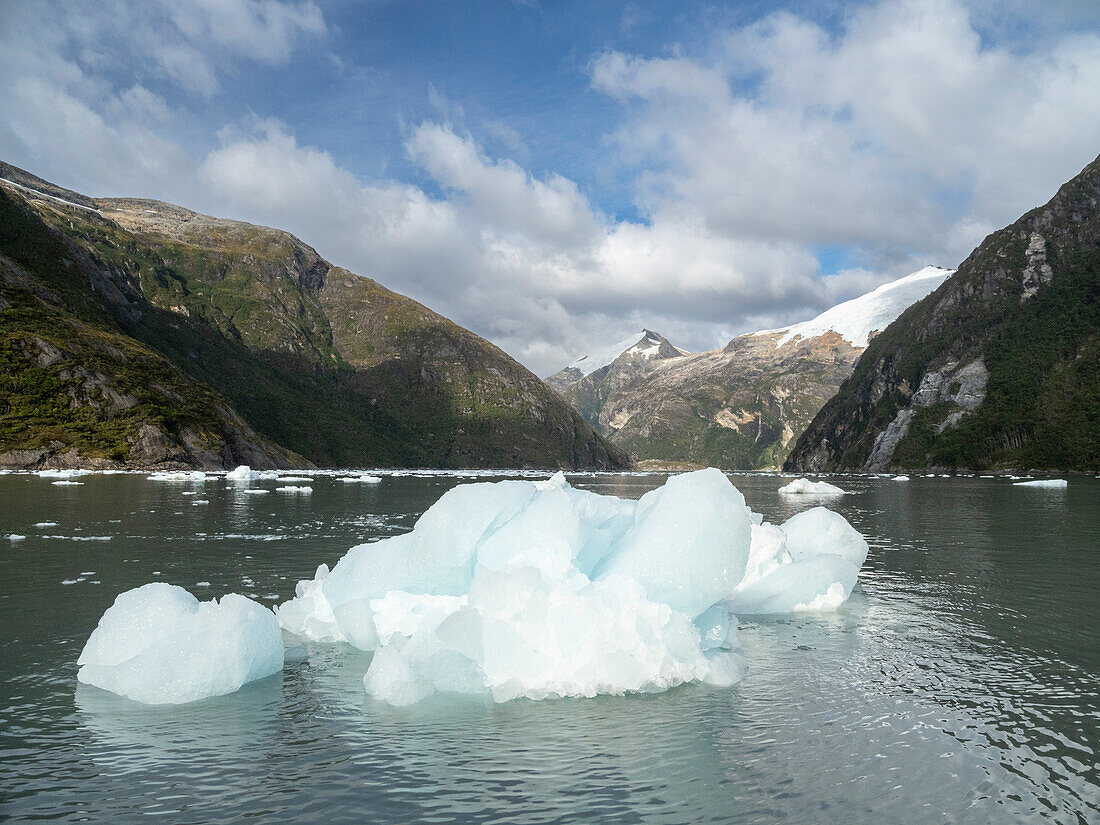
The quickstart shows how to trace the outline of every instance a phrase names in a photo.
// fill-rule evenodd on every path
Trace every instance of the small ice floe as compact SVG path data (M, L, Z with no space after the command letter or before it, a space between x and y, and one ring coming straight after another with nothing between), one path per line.
M83 486L83 482L68 480L62 479L64 480L60 480L52 482L52 486Z
M907 475L901 474L893 477L892 479L893 481L904 482L910 481L910 477Z
M312 481L312 479L308 477L294 476L279 476L277 480L288 484L307 483Z
M58 526L58 522L49 521L39 522L32 525L37 528L41 528L54 527Z
M61 581L61 585L66 586L73 585L84 580L78 577L77 579L67 579Z
M78 659L78 680L145 704L180 704L234 692L244 684L281 671L284 661L282 634L273 611L236 593L201 603L185 589L164 583L154 583L121 593L99 621Z
M196 587L201 587L205 588L210 586L210 582L208 581L198 581L200 582L196 582Z
M147 480L156 481L191 483L205 482L208 477L206 473L202 471L160 471L147 476Z
M49 469L35 472L37 476L44 478L52 478L67 479L90 474L90 471L79 469Z
M266 494L271 491L264 489L250 488L240 491L246 494L259 495Z
M828 496L844 495L846 491L827 482L813 481L803 478L799 478L778 489L778 493L789 495L805 495Z
M287 486L281 486L276 488L276 491L281 492L295 494L309 494L313 492L313 488L310 486L297 486L289 485Z
M196 506L207 505L209 504L209 500L203 499L199 499L192 502L192 506Z
M9 534L8 539L11 541L21 541L26 539L26 536L21 534L16 534L12 533L14 534Z
M112 540L113 536L75 536L50 534L48 535L43 535L42 538L47 539L77 541L108 541Z
M367 474L361 474L356 476L342 477L340 481L347 483L379 484L382 482L382 478L378 476Z
M227 473L225 480L235 482L246 482L252 480L252 469L247 465L240 465L233 470Z
M1069 485L1066 479L1044 479L1043 480L1023 481L1014 482L1013 486L1019 486L1050 489L1064 489Z

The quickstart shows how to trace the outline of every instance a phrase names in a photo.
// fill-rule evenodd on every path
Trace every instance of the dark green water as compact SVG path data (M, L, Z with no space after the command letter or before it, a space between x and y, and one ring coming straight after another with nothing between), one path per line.
M370 657L345 648L318 646L291 651L285 672L229 696L176 708L146 708L76 683L76 657L98 619L118 592L155 579L180 584L203 598L237 590L270 604L292 596L294 583L364 539L405 531L449 486L469 479L398 477L373 487L317 477L312 496L242 495L219 481L193 486L153 482L134 475L84 477L82 486L55 486L35 476L6 475L0 486L0 819L108 822L322 822L999 823L1100 822L1100 480L1074 477L1064 492L1021 488L999 479L831 479L852 493L831 504L868 537L872 551L852 599L837 613L741 625L740 636L751 669L733 690L688 685L659 695L502 704L438 698L401 711L367 700L360 682ZM734 476L751 507L776 522L816 502L780 499L776 476ZM664 481L660 476L577 476L574 485L633 498Z

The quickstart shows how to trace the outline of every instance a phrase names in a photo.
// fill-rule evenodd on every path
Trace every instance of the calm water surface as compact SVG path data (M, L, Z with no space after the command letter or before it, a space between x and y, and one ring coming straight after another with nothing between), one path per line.
M90 476L67 488L33 476L7 475L0 485L0 819L108 822L229 823L249 817L282 822L714 823L929 823L1100 822L1100 480L1074 477L1065 492L1022 488L996 478L833 479L852 493L831 504L868 537L871 553L853 597L839 613L741 624L740 637L751 668L742 685L722 690L694 685L655 695L502 704L438 697L406 710L367 700L360 682L370 655L324 645L292 649L284 672L230 695L184 707L147 708L76 682L76 658L99 617L120 591L157 579L181 585L203 598L237 590L269 604L291 597L295 582L365 539L404 532L447 488L471 479L396 477L374 487L317 477L312 496L243 495L218 480L195 486L148 481L140 475ZM754 509L777 522L814 503L780 498L778 477L738 476L733 479ZM633 498L664 481L662 476L574 476L576 486Z

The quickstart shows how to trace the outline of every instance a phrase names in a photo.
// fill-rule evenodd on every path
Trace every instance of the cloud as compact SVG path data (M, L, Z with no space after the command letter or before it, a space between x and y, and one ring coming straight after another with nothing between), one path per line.
M669 44L657 56L611 50L595 56L589 66L591 84L623 124L610 138L592 136L602 174L632 181L640 220L618 220L595 207L586 182L532 167L524 136L487 118L471 126L461 103L426 89L433 118L405 127L403 149L417 180L363 179L341 156L301 140L292 124L243 112L214 136L186 139L199 122L187 107L219 95L224 78L247 65L279 65L327 27L314 3L265 0L185 0L132 5L109 0L92 6L18 4L0 34L0 71L11 89L0 122L0 155L89 193L147 195L290 230L334 262L420 300L491 340L541 374L551 372L581 353L648 325L693 350L720 345L736 333L795 322L929 262L953 266L988 232L1042 201L1095 155L1100 119L1100 41L1093 32L1045 26L1035 41L1000 42L981 33L987 21L1014 11L1017 0L893 0L860 6L833 29L791 13L772 14L752 24L708 31L701 44ZM818 250L841 247L847 269L823 278Z

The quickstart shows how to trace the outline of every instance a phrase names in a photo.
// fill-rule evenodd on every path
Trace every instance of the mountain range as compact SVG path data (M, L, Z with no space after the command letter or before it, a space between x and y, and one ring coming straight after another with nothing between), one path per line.
M779 468L792 445L824 403L833 396L872 337L885 328L910 305L940 285L952 272L931 266L838 305L801 324L737 336L720 349L691 354L649 329L599 352L578 359L545 380L564 395L598 431L638 459L711 465L733 470Z
M11 467L228 467L243 462L257 467L342 466L626 468L629 456L600 437L560 396L497 347L405 296L332 264L290 233L237 221L218 219L158 201L123 198L92 199L0 162L0 465Z

